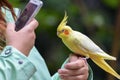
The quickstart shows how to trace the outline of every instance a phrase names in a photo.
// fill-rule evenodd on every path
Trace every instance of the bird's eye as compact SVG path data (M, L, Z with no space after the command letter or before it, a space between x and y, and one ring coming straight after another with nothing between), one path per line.
M65 34L66 35L70 34L69 33L69 31L65 29L64 28L61 32Z
M64 30L63 28L62 32L66 31Z

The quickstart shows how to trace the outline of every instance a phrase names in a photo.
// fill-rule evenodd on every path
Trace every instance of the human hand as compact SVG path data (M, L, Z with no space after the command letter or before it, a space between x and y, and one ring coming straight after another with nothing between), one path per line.
M6 44L9 45L13 46L14 47L20 51L25 55L28 56L30 51L33 46L35 41L35 36L36 38L34 30L37 28L38 24L38 23L34 18L32 21L23 28L20 30L16 32L15 29L15 24L13 23L9 23L8 22L7 27L5 35L6 39Z
M88 78L88 74L89 76L88 71L88 66L86 60L81 58L82 57L75 56L77 55L71 54L73 55L70 55L69 61L66 65L65 63L64 69L59 69L58 72L59 74L61 79L64 80L87 80Z

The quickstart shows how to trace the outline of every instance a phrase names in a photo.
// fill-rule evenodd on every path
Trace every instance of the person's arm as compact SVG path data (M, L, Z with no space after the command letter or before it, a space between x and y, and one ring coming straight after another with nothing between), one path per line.
M80 57L73 55L72 55L69 60L66 60L61 69L58 70L58 74L57 72L54 76L53 74L52 80L93 80L93 73L90 67L85 60L80 58Z
M14 28L15 28L15 25L13 23L9 23L7 26L6 33L5 31L6 42L7 46L4 49L0 55L0 79L3 80L29 80L36 71L36 67L29 61L27 57L34 44L35 39L35 35L34 31L38 24L39 23L35 20L32 20L31 22L22 29L20 31L16 32Z
M15 48L11 46L6 46L0 55L0 79L3 80L29 80L31 77L36 71L36 69L34 65L28 60L26 56Z

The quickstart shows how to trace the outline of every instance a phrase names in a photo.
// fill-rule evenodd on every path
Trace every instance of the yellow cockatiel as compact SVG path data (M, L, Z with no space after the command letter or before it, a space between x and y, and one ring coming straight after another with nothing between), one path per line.
M62 21L59 25L57 29L57 33L58 37L62 39L63 43L73 52L80 55L91 58L93 62L94 62L100 67L107 72L113 75L117 78L120 79L120 75L111 68L105 61L106 60L116 60L116 58L111 56L106 53L99 47L89 38L85 35L77 31L73 30L70 26L66 25L68 16L67 16L65 12L65 15Z

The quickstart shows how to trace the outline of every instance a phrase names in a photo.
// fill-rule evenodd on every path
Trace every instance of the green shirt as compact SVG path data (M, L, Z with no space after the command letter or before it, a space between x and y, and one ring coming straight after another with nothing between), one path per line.
M15 48L11 46L6 46L2 52L1 51L0 58L0 80L61 80L58 73L55 73L55 75L51 76L46 65L44 60L36 48L34 46L30 52L29 56L27 57L24 55L19 51ZM14 22L14 20L11 14L11 12L2 8L2 11L6 14L6 18L5 18L7 22ZM93 80L93 74L91 69L89 66L89 76L88 80ZM18 9L15 9L15 12L18 12ZM68 61L66 60L62 67L64 66L64 64Z

